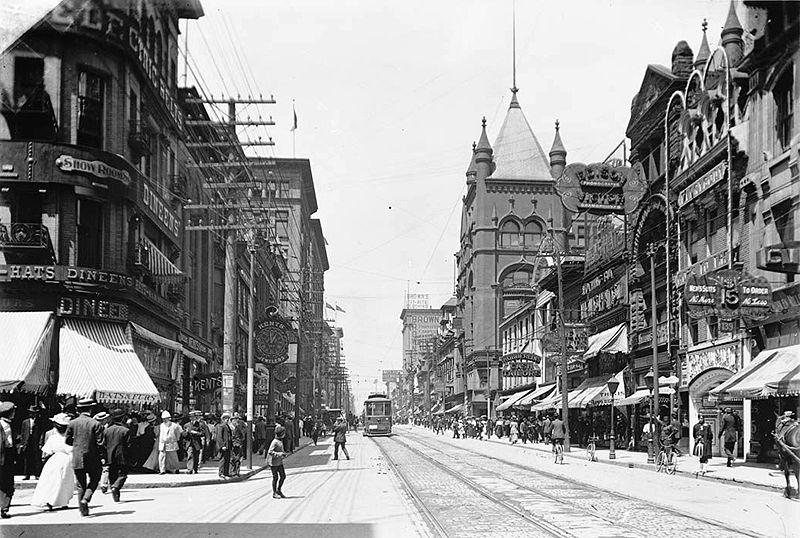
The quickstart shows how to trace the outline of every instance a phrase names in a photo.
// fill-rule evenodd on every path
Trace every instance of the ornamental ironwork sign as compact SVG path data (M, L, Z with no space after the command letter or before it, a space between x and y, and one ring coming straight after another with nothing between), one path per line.
M590 164L574 163L566 166L562 175L556 180L555 188L565 208L574 213L586 212L596 215L602 215L615 213L633 214L648 188L642 167L633 168L622 166L615 166L610 163L594 163Z
M715 316L724 320L731 320L743 318L754 319L763 319L769 316L772 309L772 296L770 284L765 277L755 277L745 272L733 269L721 269L705 275L689 275L685 287L684 294L688 316L698 319Z
M255 346L254 351L256 361L269 367L273 367L286 361L289 357L289 345L292 339L293 330L290 323L277 313L277 308L272 306L267 309L267 316L256 323L254 331L254 340Z

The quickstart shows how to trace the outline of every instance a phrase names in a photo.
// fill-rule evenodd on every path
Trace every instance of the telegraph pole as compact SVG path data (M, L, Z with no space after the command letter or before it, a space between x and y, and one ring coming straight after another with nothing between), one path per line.
M236 131L236 126L274 126L273 119L237 121L236 104L275 104L274 98L254 98L220 99L186 98L186 104L228 104L228 120L224 123L203 119L185 120L188 127L206 127L213 130L221 124L227 128L229 140L213 141L196 141L186 144L189 148L222 151L230 149L227 160L223 162L214 161L190 163L190 168L221 170L225 181L219 182L206 181L203 186L208 190L212 190L223 198L223 203L191 204L184 206L184 210L217 210L223 213L223 224L213 223L185 227L187 231L225 231L225 270L223 316L223 337L222 404L223 412L233 413L235 402L234 376L236 367L235 354L237 317L236 306L237 273L236 264L236 242L245 238L250 244L250 279L248 357L247 401L248 445L253 417L253 358L252 340L254 309L253 300L255 284L254 262L256 234L260 231L273 231L268 217L264 218L261 212L257 215L254 210L263 209L256 201L252 206L249 202L255 182L233 182L233 172L247 175L249 162L242 152L235 151L245 146L274 146L273 140L239 141ZM249 188L246 194L241 192L241 188ZM266 197L266 189L262 189L262 198Z

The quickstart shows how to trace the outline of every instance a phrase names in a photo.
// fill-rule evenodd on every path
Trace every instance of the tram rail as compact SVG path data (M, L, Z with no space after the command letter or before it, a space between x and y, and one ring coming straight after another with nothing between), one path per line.
M760 538L759 534L751 533L745 530L734 528L716 520L703 518L684 513L665 505L627 495L600 487L584 483L559 474L513 462L495 456L491 456L462 446L454 446L437 440L436 443L451 450L462 451L478 457L485 458L524 472L545 477L551 480L564 482L580 489L601 494L607 498L616 498L626 502L646 505L659 512L666 512L678 518L683 518L729 532L737 536L749 536L755 538ZM616 525L620 530L624 529L633 534L643 536L651 534L649 530L634 527L624 523L617 519L595 511L589 510L573 501L558 496L511 478L506 474L501 479L506 482L519 488L524 489L562 505L569 505L571 509L585 516L601 519L606 522ZM419 444L427 449L435 451L449 458L457 457L415 436L412 441ZM428 460L434 462L440 466L444 465L440 460L426 455ZM461 460L462 464L472 466L481 470L476 464Z

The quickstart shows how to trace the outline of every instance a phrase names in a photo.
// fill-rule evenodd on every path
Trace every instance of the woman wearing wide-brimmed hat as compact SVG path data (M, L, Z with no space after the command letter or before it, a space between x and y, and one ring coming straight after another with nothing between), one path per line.
M72 455L73 447L66 444L65 438L66 430L70 420L69 416L64 413L59 413L51 419L54 427L49 434L41 450L42 456L48 459L42 469L41 475L30 502L31 505L50 509L67 506L72 498L75 486L75 477L72 462Z

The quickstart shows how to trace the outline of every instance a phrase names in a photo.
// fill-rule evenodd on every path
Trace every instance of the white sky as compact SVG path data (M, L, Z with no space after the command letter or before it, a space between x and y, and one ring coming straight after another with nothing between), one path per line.
M357 400L373 389L382 369L399 369L402 360L399 316L406 290L431 294L434 308L446 301L453 291L453 255L458 247L460 204L472 143L480 135L480 119L485 114L492 143L508 107L511 83L511 1L357 1L203 0L206 17L189 23L190 85L195 71L202 76L201 85L214 96L256 93L274 94L278 103L243 112L242 116L274 116L276 127L251 131L254 137L272 135L278 146L266 155L292 156L292 99L297 109L296 156L310 158L331 267L325 278L326 300L348 311L337 319L344 329L344 349ZM517 84L522 108L546 153L552 144L554 119L560 119L569 162L602 160L624 136L631 104L649 62L669 66L673 46L683 38L697 53L703 17L709 18L709 42L713 51L729 7L727 0L534 1L517 1Z

